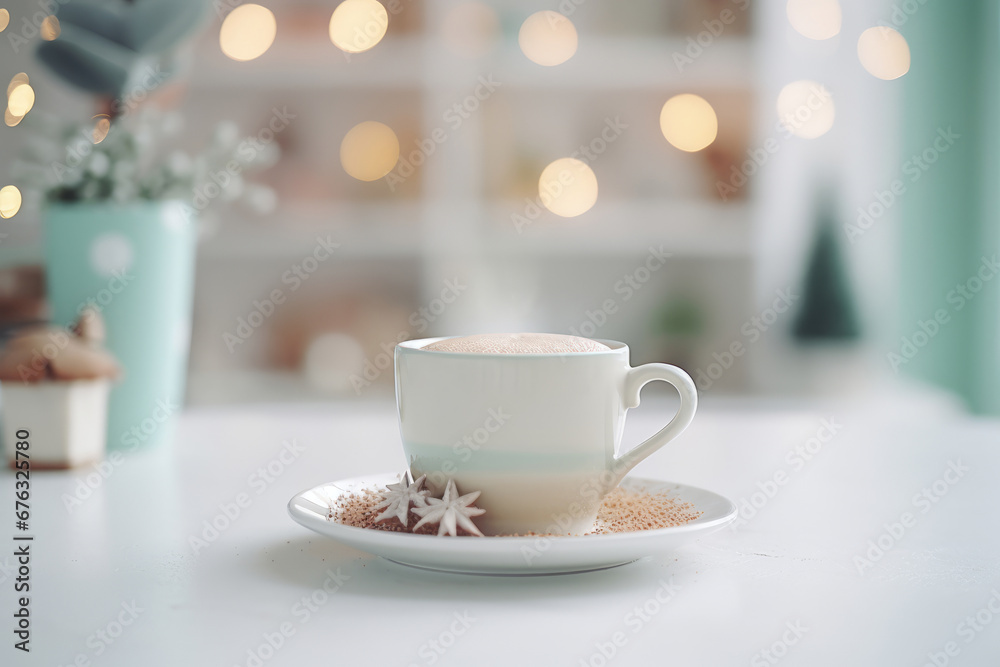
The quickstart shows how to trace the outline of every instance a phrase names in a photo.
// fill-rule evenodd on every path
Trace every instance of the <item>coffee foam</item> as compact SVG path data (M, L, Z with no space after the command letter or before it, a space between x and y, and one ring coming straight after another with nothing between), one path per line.
M514 334L483 334L444 339L421 348L426 350L459 353L482 354L546 354L579 353L611 350L608 346L593 340L577 336L543 333L518 333Z

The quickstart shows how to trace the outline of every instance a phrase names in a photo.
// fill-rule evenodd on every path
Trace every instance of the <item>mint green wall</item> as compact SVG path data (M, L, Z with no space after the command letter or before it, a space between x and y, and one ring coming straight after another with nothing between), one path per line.
M997 78L1000 74L997 57L1000 17L995 0L939 1L929 0L900 29L912 48L912 66L905 78L902 114L902 163L931 146L938 129L950 127L962 137L931 166L902 201L900 214L902 273L900 336L911 337L919 328L918 321L932 319L936 310L945 309L951 319L901 370L958 392L975 411L1000 412L998 335L1000 314L1000 274L985 284L983 289L958 310L948 293L975 275L983 256L991 257L997 250L998 143Z
M982 94L981 112L983 141L980 157L980 207L981 223L979 233L979 244L984 253L1000 255L1000 2L983 2L980 41L982 45L980 83ZM1000 414L1000 275L984 303L984 307L978 312L974 343L983 362L975 364L976 382L974 389L974 405L987 413Z

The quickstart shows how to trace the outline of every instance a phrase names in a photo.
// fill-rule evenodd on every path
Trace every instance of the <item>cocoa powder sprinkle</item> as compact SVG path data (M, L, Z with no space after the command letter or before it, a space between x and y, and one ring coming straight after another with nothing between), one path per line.
M691 503L681 501L665 492L649 492L618 487L610 492L605 498L599 510L594 529L587 534L616 533L631 532L673 527L689 523L702 515L702 511L697 511Z
M680 526L695 520L702 515L690 502L683 502L666 492L656 492L618 487L606 496L599 510L593 529L586 535L599 534L624 533ZM412 526L420 519L411 509L407 528L395 517L379 522L374 519L381 513L374 508L385 499L384 494L379 490L366 489L341 495L330 511L327 518L347 526L392 532L414 532L418 534L436 534L437 526L425 525L416 531L412 531ZM469 535L460 529L459 535Z

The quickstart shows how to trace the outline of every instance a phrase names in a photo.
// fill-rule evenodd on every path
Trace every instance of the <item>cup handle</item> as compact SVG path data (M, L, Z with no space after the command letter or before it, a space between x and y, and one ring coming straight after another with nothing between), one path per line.
M615 485L633 468L640 462L684 431L693 419L697 408L697 389L691 377L683 370L676 366L660 363L651 363L629 369L625 374L623 401L626 409L636 408L640 403L640 392L643 386L649 382L658 380L668 382L676 388L680 396L680 408L668 424L648 439L615 459L614 463Z

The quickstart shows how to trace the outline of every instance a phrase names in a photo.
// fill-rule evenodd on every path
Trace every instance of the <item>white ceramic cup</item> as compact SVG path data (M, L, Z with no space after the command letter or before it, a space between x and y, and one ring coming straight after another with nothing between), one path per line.
M427 474L429 487L440 494L449 477L454 479L460 492L482 491L476 505L487 511L475 521L485 534L582 534L591 528L603 497L638 463L681 433L691 423L697 407L697 388L688 374L674 366L656 363L630 368L628 346L616 341L600 341L612 349L594 352L537 354L491 354L445 352L420 349L443 338L404 341L395 348L396 397L403 448L413 477ZM681 400L679 410L664 428L631 450L619 453L626 409L638 406L641 387L653 380L667 381L677 389Z

